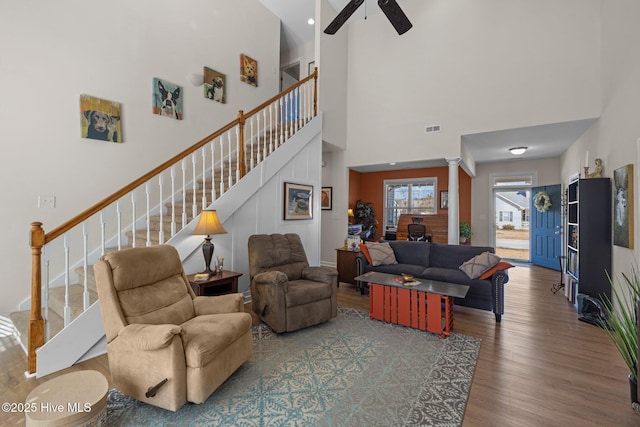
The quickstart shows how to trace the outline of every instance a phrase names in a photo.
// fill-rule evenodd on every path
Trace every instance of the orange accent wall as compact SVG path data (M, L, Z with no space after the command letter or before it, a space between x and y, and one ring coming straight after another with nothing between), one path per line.
M440 191L448 189L448 165L444 167L409 169L390 171L362 173L351 170L349 172L349 185L348 208L353 208L357 200L371 203L381 225L382 224L384 195L384 179L402 179L428 177L436 177L438 182L438 207L440 200ZM463 169L458 168L459 190L459 221L471 223L471 177L466 174ZM380 225L376 231L375 240L383 235L383 230ZM438 208L438 214L447 214L448 210L442 210Z

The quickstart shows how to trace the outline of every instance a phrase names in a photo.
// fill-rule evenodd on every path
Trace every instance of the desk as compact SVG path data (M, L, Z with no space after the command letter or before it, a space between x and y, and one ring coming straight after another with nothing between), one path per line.
M198 296L213 296L233 293L237 293L238 285L238 278L243 275L240 273L225 270L222 274L214 274L209 277L209 279L195 282L193 274L188 276L188 279L197 297Z

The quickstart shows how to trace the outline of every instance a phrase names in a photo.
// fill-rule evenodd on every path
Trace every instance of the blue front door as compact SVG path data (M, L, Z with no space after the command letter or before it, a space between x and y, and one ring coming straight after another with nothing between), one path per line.
M562 231L562 217L561 213L562 209L561 203L562 199L562 194L561 185L556 185L537 187L532 188L530 207L530 234L531 260L532 264L556 270L561 270L559 258L561 255ZM552 205L545 211L541 206L539 211L535 204L536 195L542 192L547 193Z

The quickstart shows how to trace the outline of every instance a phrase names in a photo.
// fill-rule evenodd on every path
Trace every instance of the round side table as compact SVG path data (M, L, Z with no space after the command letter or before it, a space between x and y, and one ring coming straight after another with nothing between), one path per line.
M29 393L25 403L27 407L26 418L26 426L106 426L106 406L108 387L108 381L100 372L92 370L86 370L69 373L59 376L39 385Z

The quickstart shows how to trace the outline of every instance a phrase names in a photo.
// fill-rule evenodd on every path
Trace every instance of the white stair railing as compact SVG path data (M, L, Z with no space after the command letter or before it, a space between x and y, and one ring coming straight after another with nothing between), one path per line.
M72 312L81 312L89 308L94 292L89 281L91 266L107 251L142 245L163 244L167 233L172 238L203 210L241 179L247 173L247 165L251 170L317 114L316 98L318 69L310 76L246 114L240 111L238 118L204 139L45 235L41 222L33 222L31 228L32 262L31 311L28 348L28 369L31 374L36 370L36 351L55 331L51 327L51 289L64 286L63 323L65 327L74 319ZM307 98L304 115L282 113L283 105L294 103L305 90L315 95ZM72 286L81 287L81 307L72 307L73 294ZM181 183L176 178L176 170L179 166L181 173ZM246 160L245 150L248 145L251 161ZM123 217L131 219L129 224L123 228ZM165 231L165 217L171 218ZM245 136L246 121L251 129ZM259 158L254 161L254 145ZM219 180L219 189L216 193L216 180ZM180 224L176 220L177 214L181 216ZM144 196L144 208L139 205ZM62 250L57 249L62 239ZM42 309L44 300L44 318Z

